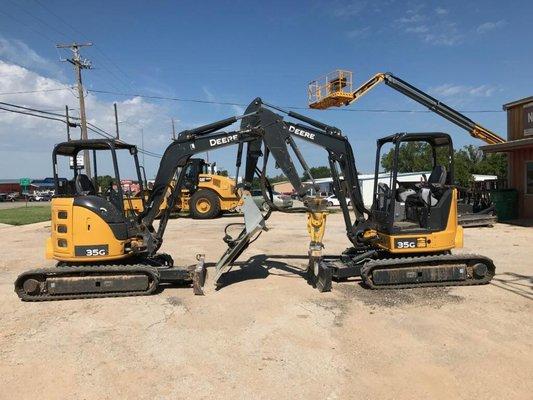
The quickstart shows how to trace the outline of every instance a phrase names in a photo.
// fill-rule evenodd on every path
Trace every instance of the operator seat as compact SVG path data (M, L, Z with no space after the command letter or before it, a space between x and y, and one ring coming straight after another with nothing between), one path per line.
M84 174L79 174L76 176L75 183L76 193L79 195L95 195L96 191L94 186L92 182L88 176Z
M438 185L441 187L445 184L447 176L447 173L445 167L438 165L436 165L432 171L427 181L427 183L436 186L434 185Z
M435 206L438 202L442 196L443 192L442 187L443 189L447 176L446 168L437 164L432 171L426 183L425 181L421 186L420 193L420 197L424 203L428 206Z

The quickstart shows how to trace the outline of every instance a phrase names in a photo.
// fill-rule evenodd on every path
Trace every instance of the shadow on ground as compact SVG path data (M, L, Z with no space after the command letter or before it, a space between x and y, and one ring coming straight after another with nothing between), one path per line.
M523 275L511 272L505 272L500 274L496 274L490 283L492 285L501 289L515 294L530 300L533 300L533 276Z

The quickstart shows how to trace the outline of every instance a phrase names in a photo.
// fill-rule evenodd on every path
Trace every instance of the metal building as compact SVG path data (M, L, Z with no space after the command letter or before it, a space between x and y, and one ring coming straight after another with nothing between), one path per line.
M507 142L505 143L482 146L481 149L485 152L491 153L498 152L505 152L508 156L508 187L518 190L518 212L520 218L533 218L533 96L525 98L512 102L503 105L503 109L507 112Z

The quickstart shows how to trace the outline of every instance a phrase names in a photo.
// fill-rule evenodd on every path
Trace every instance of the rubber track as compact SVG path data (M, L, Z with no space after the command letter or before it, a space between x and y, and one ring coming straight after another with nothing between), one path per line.
M374 290L387 289L397 289L423 287L456 286L466 286L486 284L492 279L495 273L495 267L493 261L487 257L475 254L442 254L440 255L413 257L406 257L382 259L368 261L361 269L361 277L367 286ZM379 269L385 267L389 269L430 265L434 266L458 263L462 263L466 266L473 263L480 262L488 266L488 272L485 278L481 279L472 278L460 281L427 282L386 285L374 285L372 278L372 270Z
M21 300L35 302L80 299L137 296L150 295L158 288L159 280L159 274L156 268L140 264L136 264L127 266L107 265L94 266L96 265L75 267L69 266L29 270L19 275L15 282L15 291ZM23 287L23 283L25 279L37 275L46 275L47 277L76 276L83 276L84 273L103 274L101 275L144 273L151 277L149 289L142 291L113 292L99 293L85 293L75 294L53 295L44 294L36 295L29 295L24 292Z

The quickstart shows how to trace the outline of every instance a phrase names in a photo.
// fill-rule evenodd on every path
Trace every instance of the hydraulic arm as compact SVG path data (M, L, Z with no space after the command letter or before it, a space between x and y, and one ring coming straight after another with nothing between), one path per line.
M293 138L298 138L323 148L327 151L332 175L333 189L341 204L348 237L356 246L362 239L364 231L368 229L367 220L368 211L364 205L353 150L348 140L339 129L294 112L281 109L263 102L258 98L251 103L245 112L251 116L242 120L241 129L259 129L265 145L275 157L277 162L301 198L305 197L308 189L301 181L293 166L290 156L289 148L293 150L302 167L311 176L309 168L297 146ZM285 120L279 115L270 110L274 109L306 124L297 123ZM318 210L322 206L310 200L309 205L311 212ZM347 202L348 198L353 206L354 219L350 214Z
M365 82L352 92L346 93L349 96L340 96L336 99L330 98L330 93L337 94L342 93L346 84L346 78L342 77L327 83L323 89L324 95L309 104L311 108L323 109L332 106L339 106L352 104L380 83L383 82L388 86L401 93L469 132L471 136L484 141L489 144L503 143L506 141L495 133L483 127L461 113L449 106L431 96L418 88L390 73L378 73Z

